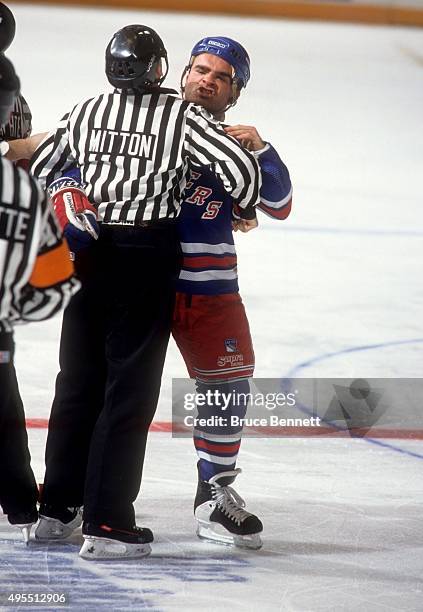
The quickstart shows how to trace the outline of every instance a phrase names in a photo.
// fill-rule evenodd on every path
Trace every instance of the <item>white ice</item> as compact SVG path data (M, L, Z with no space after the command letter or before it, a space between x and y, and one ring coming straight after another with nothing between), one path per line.
M107 86L103 71L104 47L114 31L129 23L149 23L162 34L172 63L167 85L176 87L192 43L208 34L226 34L242 41L252 56L252 81L227 120L255 125L263 137L274 144L289 167L295 190L292 216L281 224L261 217L259 231L237 237L241 290L250 320L255 347L258 377L304 376L337 377L423 377L421 280L423 236L421 181L423 120L423 37L420 29L313 23L132 11L12 6L19 28L8 55L14 62L34 115L34 131L50 129L78 100L94 95ZM422 442L333 439L245 439L238 464L243 468L237 488L265 524L263 550L253 553L202 543L196 539L192 514L196 459L190 440L172 439L169 434L150 434L142 490L136 505L138 522L150 526L157 536L152 556L140 562L89 563L79 559L80 533L64 544L24 546L4 518L0 518L0 592L67 592L71 609L231 610L336 611L415 611L423 609ZM52 321L16 329L17 370L28 417L48 417L56 372L60 317ZM170 420L170 380L186 376L182 361L173 343L168 353L157 420ZM42 482L45 430L29 430L34 471Z

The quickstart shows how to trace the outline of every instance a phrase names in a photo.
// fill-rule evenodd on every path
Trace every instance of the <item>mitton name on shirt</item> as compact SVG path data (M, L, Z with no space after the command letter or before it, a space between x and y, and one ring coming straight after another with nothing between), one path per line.
M156 135L137 132L133 132L110 130L93 129L90 133L89 138L89 153L103 154L115 156L121 155L147 159L151 160L153 155L156 139Z

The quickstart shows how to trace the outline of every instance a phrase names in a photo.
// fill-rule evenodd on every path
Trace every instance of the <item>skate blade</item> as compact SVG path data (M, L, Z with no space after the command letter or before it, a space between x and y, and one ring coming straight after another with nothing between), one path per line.
M231 534L225 529L218 525L223 531L216 531L212 525L204 525L199 523L197 527L197 536L201 539L211 542L231 546L235 546L241 548L246 548L256 550L260 549L262 546L262 540L258 534L253 534L241 536L235 534Z
M21 530L24 542L27 547L29 544L30 534L32 526L36 523L29 523L27 524L15 524L14 527L16 527Z
M151 552L151 547L148 543L142 544L131 544L110 539L104 538L100 538L93 536L84 536L84 542L79 553L79 557L89 560L125 559L147 557Z
M38 540L62 540L68 538L74 531L77 528L82 524L82 517L78 514L69 524L65 524L58 520L50 517L40 516L40 520L35 532L35 538Z

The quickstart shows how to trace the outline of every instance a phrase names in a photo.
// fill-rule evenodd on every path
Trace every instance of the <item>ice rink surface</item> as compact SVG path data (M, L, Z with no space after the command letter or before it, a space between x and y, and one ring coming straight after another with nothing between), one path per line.
M128 11L60 9L10 4L17 19L17 35L8 55L14 62L34 116L34 131L48 130L79 100L97 94L107 86L103 71L103 50L114 31L130 23L145 23L159 30L168 49L171 67L167 85L176 87L193 43L205 35L222 34L241 40L252 57L252 79L237 106L227 114L227 122L255 124L264 139L272 142L288 165L294 185L294 208L289 220L279 223L260 217L260 229L237 238L241 292L249 315L256 355L256 377L423 377L422 283L423 235L421 182L422 166L423 35L419 29L296 22ZM4 518L0 516L0 592L67 593L71 610L249 610L377 612L423 610L423 444L420 440L300 439L245 439L238 462L243 471L235 487L264 522L263 550L252 552L204 543L196 538L192 514L196 457L189 439L173 439L166 433L150 434L142 490L136 505L138 523L150 526L157 537L151 557L141 561L91 563L77 558L82 537L78 532L67 543L25 547ZM56 373L60 319L16 329L18 375L28 418L48 418ZM173 343L169 347L157 420L170 421L170 379L186 376L182 361ZM34 471L42 482L45 429L29 430Z

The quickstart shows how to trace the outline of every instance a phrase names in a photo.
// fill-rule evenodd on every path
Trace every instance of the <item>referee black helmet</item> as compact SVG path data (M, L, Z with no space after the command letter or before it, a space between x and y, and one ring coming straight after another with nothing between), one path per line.
M16 26L14 17L11 11L5 4L0 2L0 53L3 53L9 46L14 39Z
M0 128L7 124L14 106L15 100L19 93L20 87L20 83L12 64L3 54L0 54Z
M168 69L167 52L160 37L152 28L142 25L128 25L114 34L106 49L106 75L111 85L119 89L136 89L144 91L161 85L167 75ZM164 72L161 63L162 58L166 63Z

